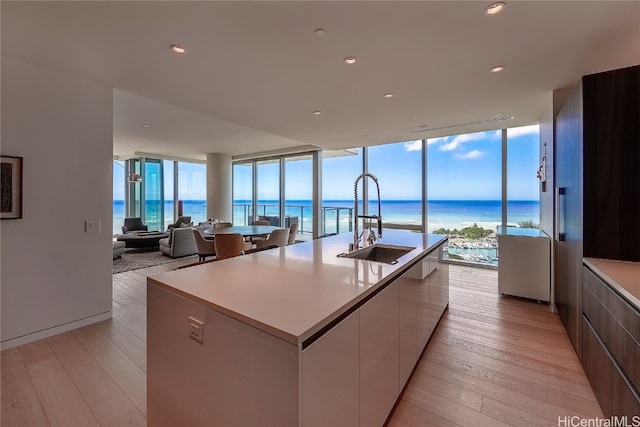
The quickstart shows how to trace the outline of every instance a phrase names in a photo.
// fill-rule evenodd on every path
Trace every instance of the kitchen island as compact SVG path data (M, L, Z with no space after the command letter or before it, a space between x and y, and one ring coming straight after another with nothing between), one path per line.
M436 324L448 304L448 266L441 262L446 236L385 230L379 243L415 247L392 264L340 257L348 248L352 234L339 235L161 274L148 278L148 367L148 421L150 426L171 425L279 426L348 425L382 425L410 375Z

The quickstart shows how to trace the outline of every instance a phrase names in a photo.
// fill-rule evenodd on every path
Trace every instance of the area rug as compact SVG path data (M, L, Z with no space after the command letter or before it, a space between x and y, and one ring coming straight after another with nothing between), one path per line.
M181 258L172 258L165 255L161 251L137 250L128 250L120 257L113 260L113 274L164 264L180 260L189 259L197 260L197 255L194 255Z

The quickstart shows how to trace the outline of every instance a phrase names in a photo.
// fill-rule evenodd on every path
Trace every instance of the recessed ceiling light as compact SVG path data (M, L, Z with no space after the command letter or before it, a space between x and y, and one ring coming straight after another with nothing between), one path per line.
M488 15L494 15L499 13L504 10L505 6L506 6L504 2L497 2L490 5L485 8L485 14Z
M366 134L362 136L364 137L362 138L370 138L370 135Z
M355 57L346 57L344 60L345 63L351 65L356 63L357 62L357 58Z
M146 124L141 125L145 128L150 128L151 126L150 125L145 123Z
M315 30L315 35L319 36L323 36L325 34L325 30L324 30L320 28L319 28Z
M498 73L504 70L505 68L505 66L503 65L498 65L491 68L490 71L494 73Z
M183 46L175 44L172 44L170 47L173 51L174 52L178 54L184 54L188 51Z
M392 93L386 93L385 95L384 93L384 98L393 98L395 95Z
M318 116L323 114L322 113L321 111L317 111L317 110L313 112L313 114Z

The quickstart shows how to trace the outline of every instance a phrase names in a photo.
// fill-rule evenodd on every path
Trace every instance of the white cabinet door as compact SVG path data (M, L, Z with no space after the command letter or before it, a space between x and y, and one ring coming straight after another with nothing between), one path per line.
M413 370L418 358L418 331L418 288L420 281L418 272L419 266L414 266L395 281L399 289L399 346L400 378L400 388L402 388ZM424 306L420 308L424 311Z
M360 310L360 426L379 426L383 425L399 394L399 287L394 283L383 290L366 303Z
M359 312L356 311L316 341L302 351L302 410L304 427L349 426L359 426Z
M434 326L431 321L430 316L430 289L429 276L432 268L428 255L418 263L410 272L413 271L412 276L416 281L417 293L417 345L418 357L424 349L431 334Z
M449 269L448 264L442 262L442 246L429 255L432 271L429 278L430 292L430 322L433 331L449 302Z

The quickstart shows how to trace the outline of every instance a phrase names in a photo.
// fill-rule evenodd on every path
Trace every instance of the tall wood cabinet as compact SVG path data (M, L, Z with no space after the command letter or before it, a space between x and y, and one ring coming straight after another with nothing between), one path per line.
M560 315L578 355L582 360L582 257L640 261L640 163L640 65L583 77L556 118L555 162L557 233L555 239L555 300Z

